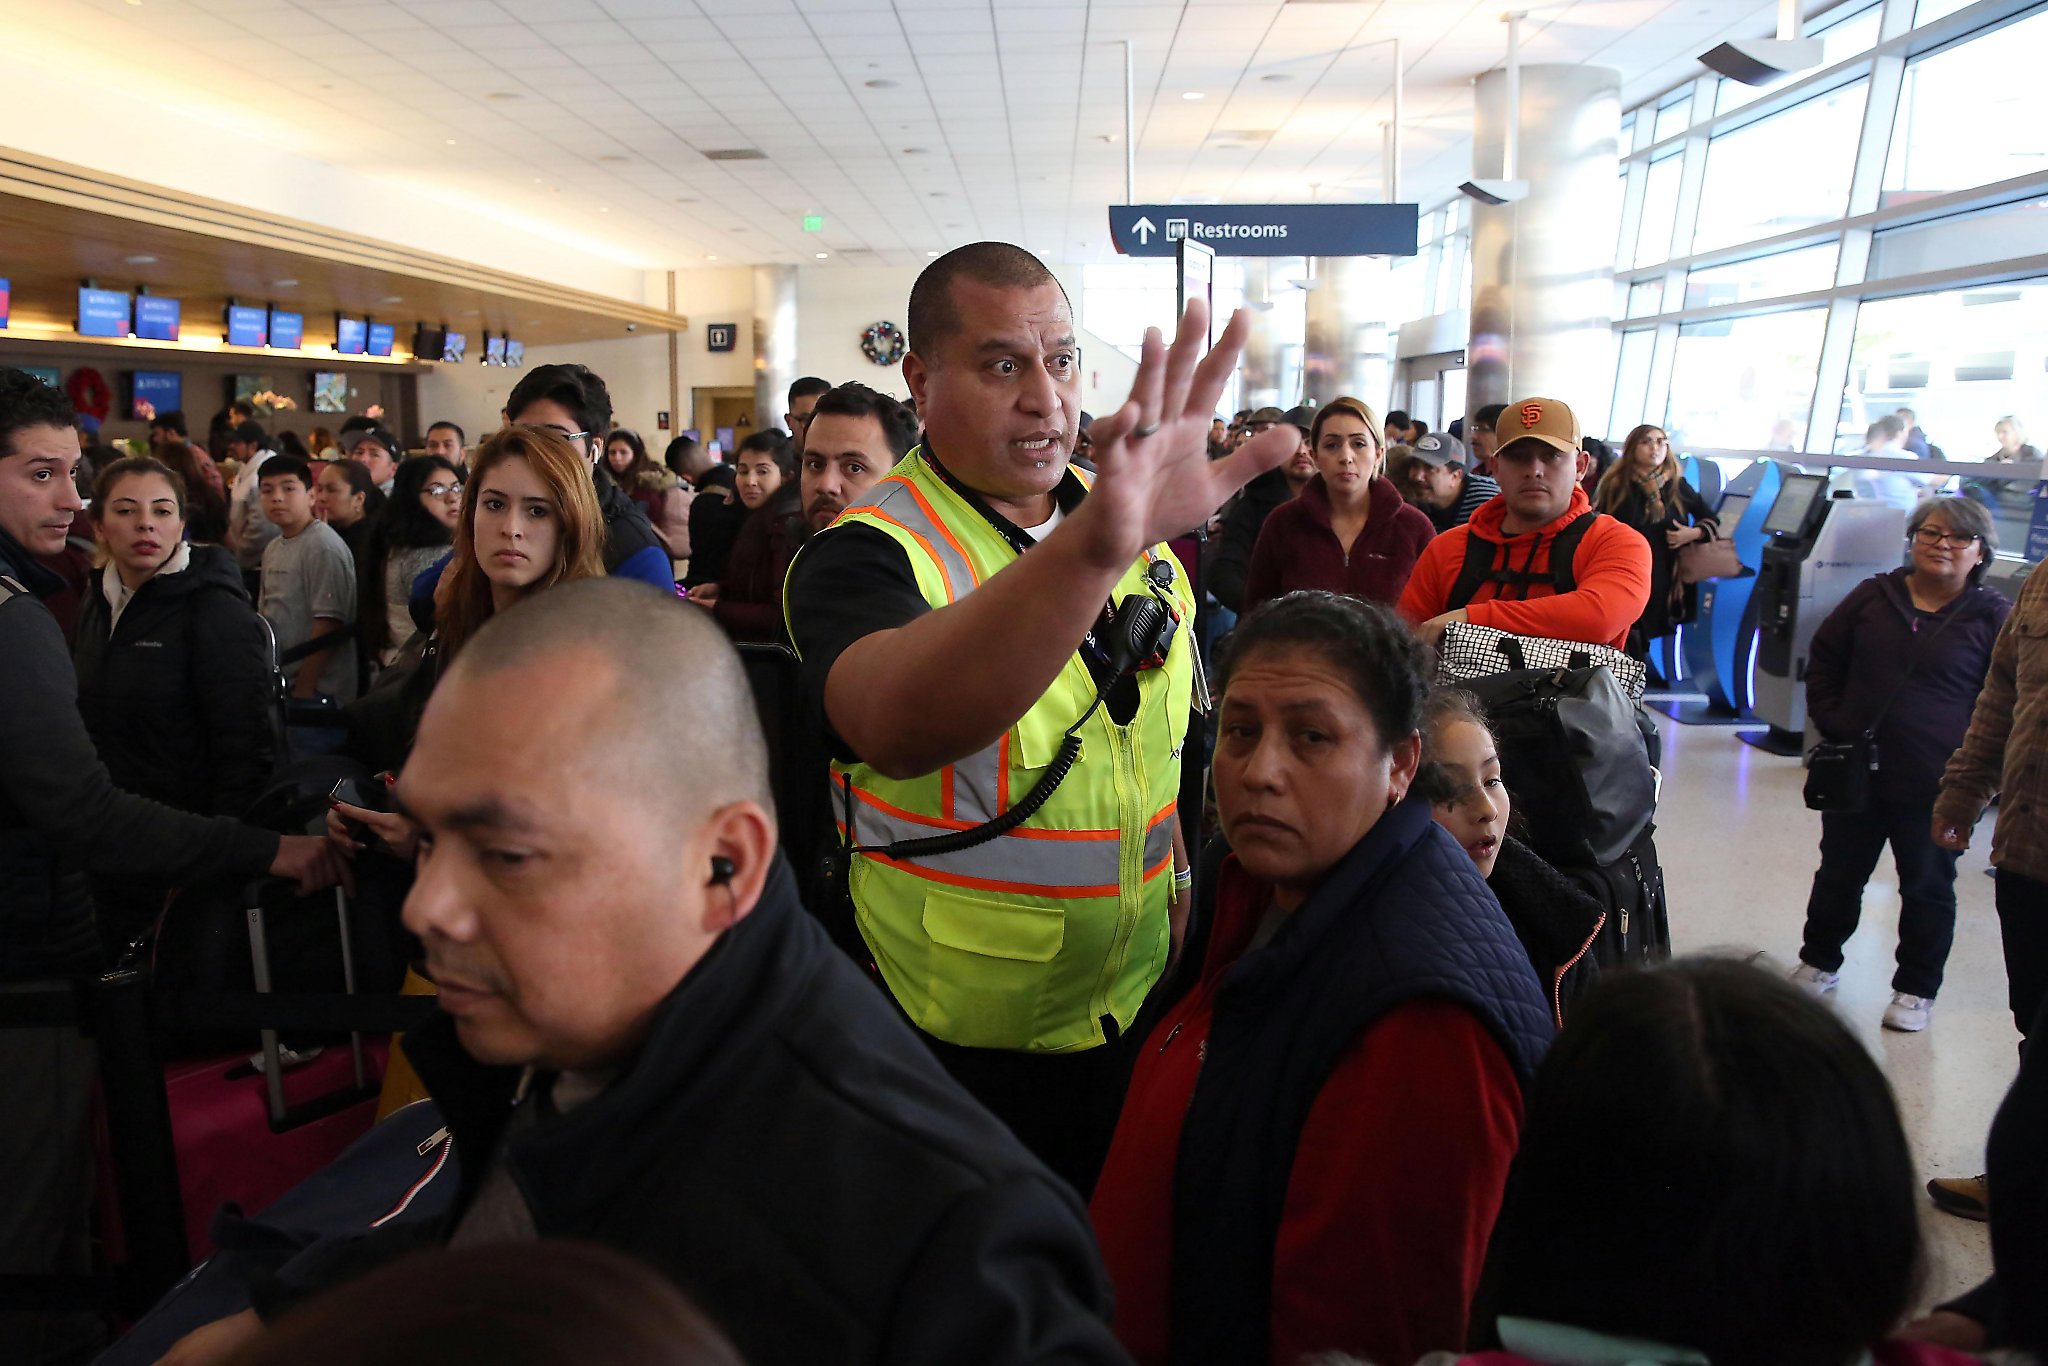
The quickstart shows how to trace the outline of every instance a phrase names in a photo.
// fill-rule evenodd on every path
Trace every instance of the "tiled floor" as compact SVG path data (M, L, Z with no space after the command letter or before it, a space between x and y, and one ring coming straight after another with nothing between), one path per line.
M1668 887L1674 945L1678 952L1720 949L1767 952L1788 971L1796 964L1805 901L1817 860L1819 817L1802 805L1802 766L1744 744L1732 728L1686 726L1664 719L1665 776L1657 839ZM1849 943L1834 1006L1885 1067L1923 1175L1971 1175L1982 1170L1984 1132L2014 1073L2017 1037L2006 1003L2006 984L1986 856L1991 832L1988 817L1958 867L1958 929L1943 989L1925 1034L1885 1032L1878 1023L1889 998L1899 903L1896 876L1887 855L1866 892L1863 923ZM1929 1270L1926 1304L1976 1284L1990 1269L1986 1227L1928 1209L1925 1216Z

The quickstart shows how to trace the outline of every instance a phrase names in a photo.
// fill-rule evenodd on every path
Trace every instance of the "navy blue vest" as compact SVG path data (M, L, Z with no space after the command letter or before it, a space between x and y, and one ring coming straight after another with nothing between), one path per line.
M1429 804L1413 796L1394 808L1333 868L1268 946L1233 963L1217 989L1205 1058L1183 1126L1175 1175L1170 1356L1175 1365L1255 1366L1268 1360L1274 1249L1297 1145L1312 1104L1336 1065L1378 1018L1419 997L1447 1000L1471 1010L1502 1046L1525 1090L1554 1033L1551 1015L1528 955L1468 854L1432 820Z

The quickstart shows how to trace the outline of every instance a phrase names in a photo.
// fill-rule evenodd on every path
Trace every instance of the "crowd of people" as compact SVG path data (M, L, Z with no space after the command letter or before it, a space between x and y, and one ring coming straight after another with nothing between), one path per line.
M16 685L0 720L0 982L96 971L147 937L168 892L228 876L398 887L384 914L440 998L403 1047L464 1157L453 1209L322 1242L169 1352L173 1366L472 1358L516 1362L1391 1362L1946 1363L1956 1347L2048 1349L2037 1299L2044 1069L2029 1055L1994 1132L1988 1188L1946 1190L1993 1220L1998 1280L1912 1326L1922 1240L1904 1131L1877 1065L1823 1006L1877 853L1890 841L1906 885L1894 1027L1924 1027L1954 926L1954 852L2002 788L1997 857L2016 1020L2037 1029L2048 985L2029 810L2048 581L2013 608L1979 583L1996 535L1968 498L1929 499L1913 515L1910 565L1858 589L1816 640L1810 706L1823 734L1873 731L1887 758L1872 813L1827 819L1796 981L1727 959L1597 974L1603 906L1521 839L1494 723L1474 695L1437 684L1435 654L1460 626L1643 652L1688 612L1678 553L1721 532L1657 427L1637 427L1605 465L1568 404L1543 396L1487 407L1450 432L1352 398L1214 417L1248 327L1236 317L1211 349L1199 303L1173 338L1147 336L1130 401L1081 430L1074 318L1056 279L1020 248L984 242L933 261L909 299L908 405L858 383L799 380L784 418L720 459L681 437L656 462L585 366L530 369L481 440L439 421L419 454L370 417L290 450L232 412L208 452L167 412L141 455L99 469L88 511L102 554L67 640L38 599L78 514L76 418L59 392L0 369L0 652ZM0 1065L14 1090L0 1155L43 1200L0 1199L0 1270L75 1270L87 1172L91 1055L73 1030L0 1030ZM814 829L789 818L737 642L790 645L801 699L773 723L809 728L832 813ZM387 783L390 809L335 800L322 839L245 824L256 792L310 757L338 751ZM23 1360L67 1360L69 1316L49 1314ZM1213 832L1182 781L1212 747Z

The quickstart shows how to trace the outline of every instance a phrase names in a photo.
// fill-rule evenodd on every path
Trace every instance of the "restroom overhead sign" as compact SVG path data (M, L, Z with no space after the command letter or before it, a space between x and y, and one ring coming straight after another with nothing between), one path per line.
M1108 206L1112 240L1120 254L1138 257L1173 257L1180 241L1188 240L1210 248L1219 256L1409 256L1417 253L1419 206L1415 204L1316 204L1248 205L1152 205Z

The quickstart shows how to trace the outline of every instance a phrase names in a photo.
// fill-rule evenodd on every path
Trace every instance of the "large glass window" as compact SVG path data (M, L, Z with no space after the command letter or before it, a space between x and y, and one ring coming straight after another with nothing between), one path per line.
M1834 284L1839 245L1834 241L1822 245L1767 255L1718 266L1693 269L1687 273L1684 307L1689 309L1738 303L1826 289Z
M1860 81L1711 139L1693 250L1705 251L1751 239L1767 237L1843 216L1869 83Z
M1608 426L1608 431L1619 432L1638 424L1645 416L1646 396L1654 350L1654 329L1640 328L1623 333L1619 350L1612 416Z
M1866 278L1876 280L1997 261L2039 253L2048 242L2048 197L2030 200L1876 232Z
M1670 259L1673 253L1673 237L1683 159L1678 155L1668 155L1650 165L1646 181L1634 261L1634 265L1641 266Z
M2010 284L1988 285L1864 302L1859 308L1849 378L1838 426L1838 449L1861 449L1866 424L1902 406L1912 408L1929 441L1957 460L1986 459L1997 447L1994 429L2000 417L2016 415L2031 432L2048 431L2048 278Z
M1690 124L1693 86L1689 84L1668 95L1656 110L1654 140L1660 142L1685 130Z
M1630 286L1627 298L1626 316L1630 319L1653 316L1661 312L1664 282L1660 277L1635 283Z
M2026 19L1913 61L1906 68L1884 181L1885 202L1985 184L2048 169L2048 135L2043 129L2041 80L2048 63L2048 9Z
M1665 424L1675 446L1750 449L1799 448L1811 415L1826 309L1812 309L1686 324L1679 331Z

